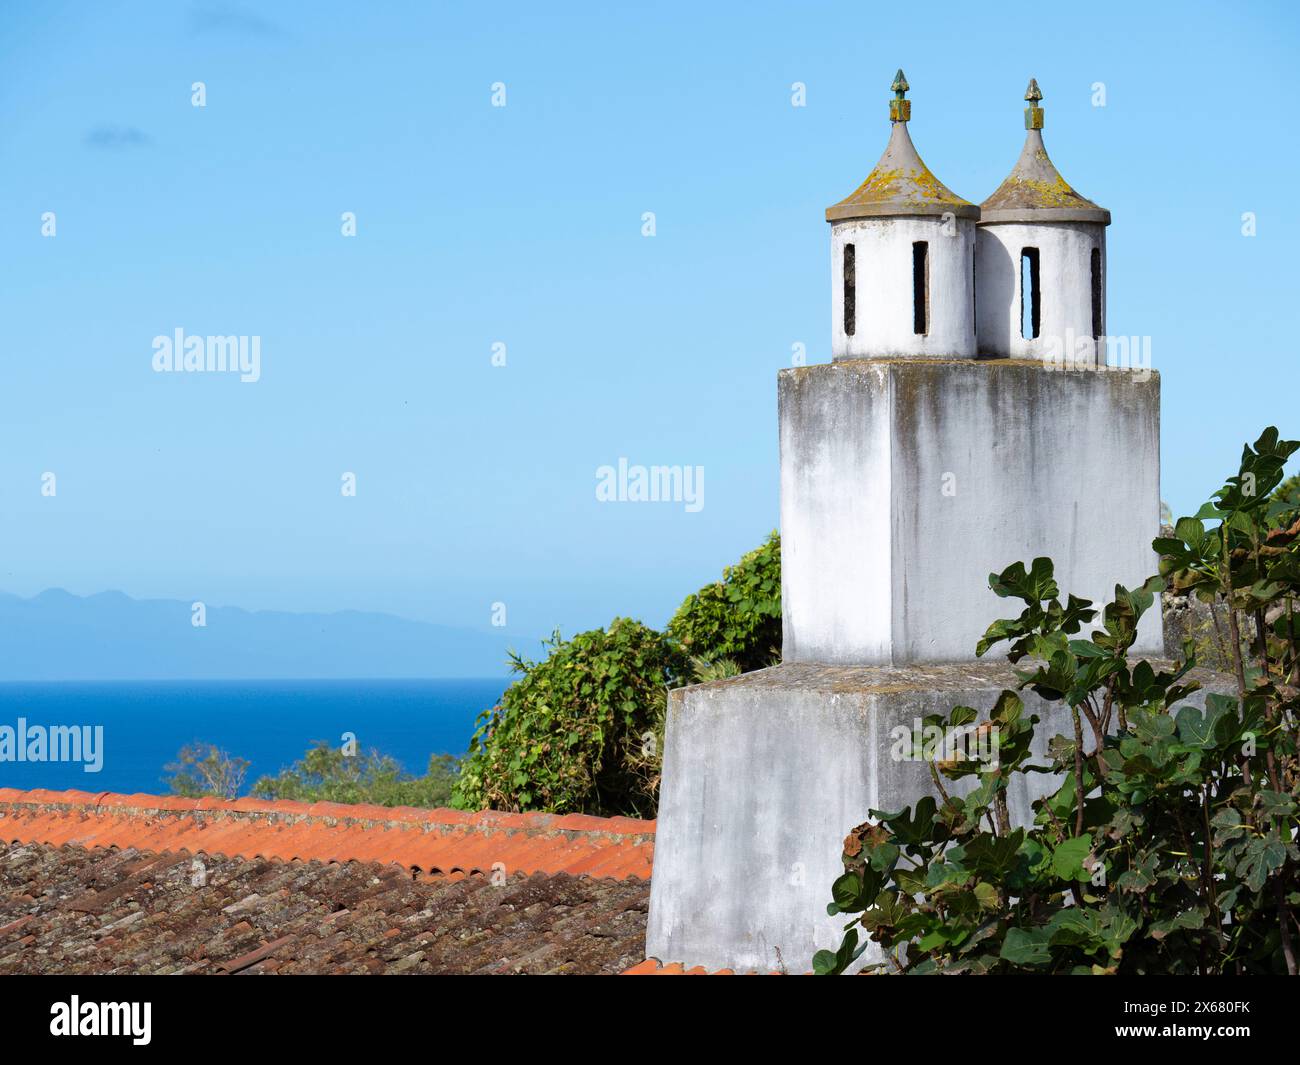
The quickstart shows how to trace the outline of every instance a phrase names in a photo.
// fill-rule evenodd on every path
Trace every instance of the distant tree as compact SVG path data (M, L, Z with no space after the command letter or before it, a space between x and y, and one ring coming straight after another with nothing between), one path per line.
M424 776L409 775L397 760L374 749L350 755L319 740L297 762L275 775L258 778L250 793L261 798L315 802L360 803L387 806L439 807L450 805L459 769L459 760L450 754L432 755ZM176 761L167 765L171 792L188 798L211 797L235 799L243 786L250 762L234 756L212 744L197 743L181 748Z
M261 798L312 802L361 803L390 806L436 807L449 805L457 778L458 760L449 754L432 755L424 776L413 776L405 772L399 761L374 749L349 755L323 741L318 741L292 766L273 776L262 776L252 787L252 794Z
M1275 502L1283 504L1289 509L1300 509L1300 474L1290 476L1284 480L1272 494L1271 499Z
M196 742L181 749L175 762L168 764L164 769L171 774L168 782L172 793L191 798L210 796L226 799L236 798L243 784L250 762L234 756L213 744Z

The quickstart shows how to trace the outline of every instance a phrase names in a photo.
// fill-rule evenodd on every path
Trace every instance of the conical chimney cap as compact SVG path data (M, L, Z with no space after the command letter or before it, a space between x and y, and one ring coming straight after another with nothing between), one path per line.
M941 216L950 214L956 217L980 218L980 209L955 194L940 182L921 159L908 133L907 124L910 118L910 102L904 98L909 86L900 68L891 86L896 98L890 101L891 135L884 153L864 182L848 197L826 209L826 220L830 222L859 218L902 216Z
M1110 212L1077 193L1063 178L1046 152L1042 135L1044 112L1037 104L1043 97L1035 79L1031 79L1025 95L1030 106L1025 109L1026 139L1021 155L1011 172L998 188L980 207L981 224L1008 222L1088 222L1108 225L1111 220Z

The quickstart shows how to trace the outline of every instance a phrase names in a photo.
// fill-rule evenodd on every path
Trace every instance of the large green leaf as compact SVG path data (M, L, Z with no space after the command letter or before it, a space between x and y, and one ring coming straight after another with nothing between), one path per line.
M1090 836L1077 836L1063 842L1055 848L1052 858L1052 872L1061 879L1077 881L1090 879L1090 875L1084 869L1083 862L1091 852L1092 842Z
M1033 928L1025 929L1014 927L1007 931L1000 952L1000 958L1017 965L1040 965L1049 962L1051 957L1049 946L1050 933L1045 928Z

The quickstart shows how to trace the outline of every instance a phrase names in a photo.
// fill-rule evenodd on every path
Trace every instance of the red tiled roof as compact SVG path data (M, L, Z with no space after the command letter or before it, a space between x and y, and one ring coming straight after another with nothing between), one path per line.
M635 976L648 975L736 975L735 971L731 969L710 970L702 966L687 969L680 963L665 964L654 958L649 958L624 971L621 975L631 975ZM743 975L779 975L776 973L765 973L747 972Z
M710 971L701 966L687 969L681 963L675 963L664 965L654 958L649 958L625 971L622 975L734 975L733 971L729 969Z
M524 814L243 799L231 801L160 796L0 788L0 841L135 850L158 853L184 852L252 859L393 863L427 874L507 873L584 875L618 880L651 877L655 822L581 815Z

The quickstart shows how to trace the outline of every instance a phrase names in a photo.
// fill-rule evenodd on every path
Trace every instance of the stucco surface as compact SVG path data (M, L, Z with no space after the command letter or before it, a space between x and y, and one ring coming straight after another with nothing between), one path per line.
M944 216L853 219L832 224L832 354L835 359L933 357L970 357L975 355L975 295L974 258L976 242L975 222L970 217ZM927 243L929 307L928 329L923 335L914 332L913 243L923 241ZM846 242L855 245L855 333L850 337L844 330L843 249Z
M1000 600L988 589L988 574L1042 555L1053 557L1060 588L1103 604L1112 598L1115 582L1138 585L1157 570L1151 542L1159 530L1159 378L1154 372L1062 369L1028 360L854 360L781 371L779 386L784 661L854 665L972 660L976 643L993 620L1020 612L1015 602ZM1141 623L1137 653L1163 653L1159 611L1153 611Z
M1101 224L1037 222L1033 224L1013 223L979 225L976 247L978 351L984 355L1095 365L1106 357L1093 338L1092 305L1092 250L1100 250L1101 280L1101 335L1105 336L1105 229ZM1022 336L1022 253L1025 248L1039 249L1040 333L1036 339Z
M845 919L825 915L832 882L841 872L842 838L873 809L898 810L934 791L926 762L893 759L891 729L914 726L916 719L967 704L985 713L1014 678L1005 662L981 663L911 667L832 667L787 664L738 678L674 691L670 696L647 939L648 957L717 969L806 972L817 949L838 947ZM1034 750L1043 759L1050 736L1071 732L1068 710L1025 692L1026 710L1041 717ZM1013 818L1022 825L1032 818L1031 801L1054 786L1045 774L1036 777L1032 793L1022 777L1008 799ZM1200 672L1208 687L1226 688L1226 679ZM964 794L974 780L950 785L950 793Z

